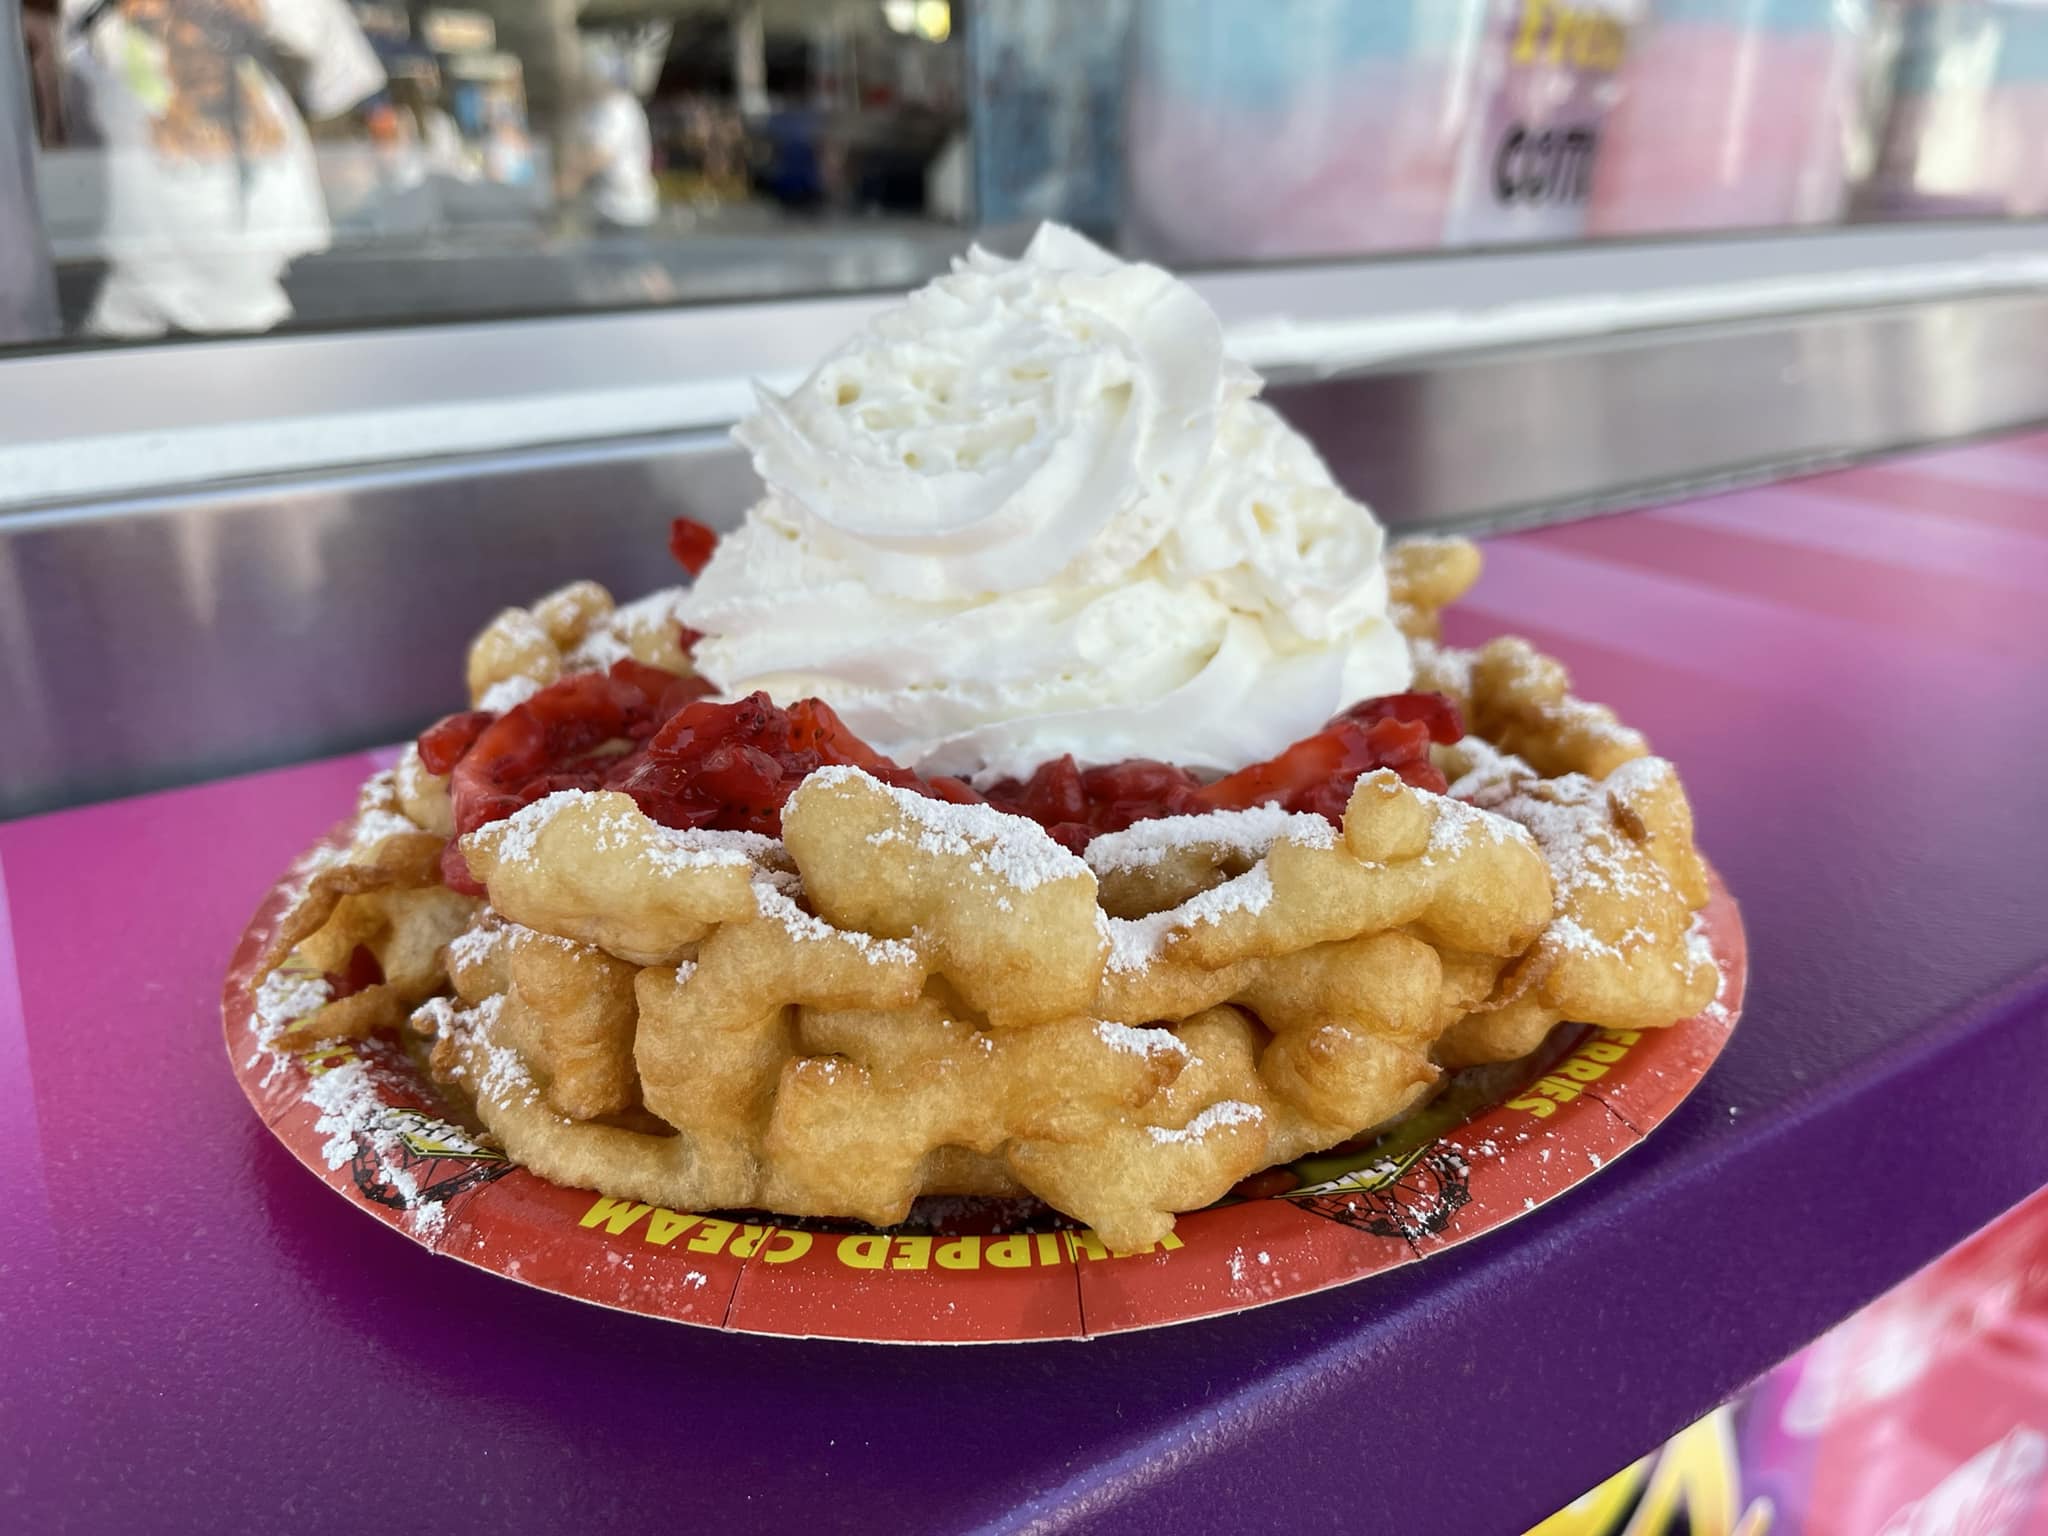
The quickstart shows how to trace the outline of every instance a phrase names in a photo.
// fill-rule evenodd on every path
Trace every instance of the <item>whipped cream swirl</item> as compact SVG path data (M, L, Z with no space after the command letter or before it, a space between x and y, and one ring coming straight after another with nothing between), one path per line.
M1407 686L1409 652L1389 621L1380 526L1336 485L1312 448L1259 401L1257 376L1225 356L1219 320L1190 288L1154 266L1121 262L1065 228L1046 225L1016 262L976 251L832 354L788 396L762 391L760 410L735 430L768 489L684 598L682 618L701 632L695 662L728 696L763 688L780 701L820 696L881 751L930 772L1016 777L1065 752L1088 764L1141 756L1222 772L1275 753L1353 700Z

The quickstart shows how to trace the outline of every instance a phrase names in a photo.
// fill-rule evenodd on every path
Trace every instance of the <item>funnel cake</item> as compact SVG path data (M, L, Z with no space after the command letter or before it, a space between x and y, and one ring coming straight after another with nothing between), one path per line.
M451 890L440 878L451 793L415 747L367 787L347 845L310 874L267 961L328 973L340 995L279 1043L393 1028L405 1020L510 1156L550 1179L676 1209L746 1208L894 1223L920 1194L1035 1195L1125 1249L1142 1248L1255 1172L1340 1142L1403 1113L1431 1092L1447 1069L1525 1055L1561 1020L1636 1029L1687 1018L1711 1000L1718 975L1691 927L1707 886L1677 774L1607 712L1572 698L1560 667L1512 639L1465 653L1418 641L1418 676L1499 734L1431 746L1451 793L1418 788L1385 767L1357 777L1339 820L1267 806L1140 819L1071 853L1035 821L991 806L935 799L843 763L810 771L782 806L780 834L662 826L618 790L560 789L455 841L482 897ZM478 692L560 670L587 634L568 633L526 673L470 668ZM478 643L502 657L503 618ZM604 616L610 601L576 596L578 611Z
M1339 1144L1414 1110L1455 1069L1527 1055L1562 1021L1639 1031L1686 1019L1713 1000L1720 977L1694 922L1709 892L1678 775L1606 709L1574 698L1562 667L1513 638L1467 652L1442 646L1439 613L1478 577L1479 551L1459 539L1383 545L1378 527L1228 361L1207 308L1169 277L1048 231L1020 263L975 256L741 428L769 490L735 535L678 519L670 549L697 580L623 607L589 581L499 614L470 648L467 709L434 725L367 789L346 841L306 860L258 977L321 978L325 1007L268 1034L275 1047L399 1031L504 1152L548 1180L676 1210L747 1209L894 1224L924 1195L1034 1196L1129 1251L1261 1171Z

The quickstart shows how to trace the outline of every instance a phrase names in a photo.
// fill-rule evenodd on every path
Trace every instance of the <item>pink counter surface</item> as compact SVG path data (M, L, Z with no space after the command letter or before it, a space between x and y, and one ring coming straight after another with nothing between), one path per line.
M288 860L348 808L365 755L0 825L0 1317L9 1338L0 1426L0 1528L42 1531L427 1528L556 1529L573 1521L739 1530L1230 1530L1262 1510L1299 1527L1509 1531L1558 1507L2048 1180L2048 435L1955 449L1491 541L1484 580L1451 624L1456 641L1513 629L1555 653L1683 767L1707 850L1744 906L1752 953L1745 1021L1698 1093L1624 1162L1512 1227L1400 1272L1255 1314L1081 1345L911 1351L717 1336L578 1306L438 1259L335 1200L275 1143L246 1104L220 1052L219 976L252 907Z

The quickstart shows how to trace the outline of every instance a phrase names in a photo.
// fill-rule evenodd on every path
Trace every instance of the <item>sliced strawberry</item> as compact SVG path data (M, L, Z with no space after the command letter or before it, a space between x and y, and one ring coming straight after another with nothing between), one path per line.
M700 575L713 557L719 541L718 533L700 521L687 517L678 517L672 520L669 538L669 550L673 557L693 577Z
M431 774L447 775L481 734L497 717L492 711L472 710L445 716L417 737L417 747L422 763Z

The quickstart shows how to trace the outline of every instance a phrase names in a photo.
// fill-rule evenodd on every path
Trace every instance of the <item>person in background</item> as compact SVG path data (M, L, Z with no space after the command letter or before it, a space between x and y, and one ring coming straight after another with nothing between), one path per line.
M478 172L453 116L440 104L438 75L429 62L422 71L398 76L391 81L390 96L397 118L397 137L403 164L395 173L395 179L409 186L434 175L462 181L474 181Z
M450 222L444 200L454 183L474 183L481 173L452 116L439 103L439 71L430 55L412 54L384 60L389 80L387 95L390 111L387 123L380 111L370 118L380 185L358 208L356 223L366 226L381 240L416 240L441 232ZM329 175L330 213L345 222L349 216L334 194L334 179Z
M486 179L501 186L515 187L529 185L536 176L536 156L523 105L515 92L500 86L485 93L482 117L482 159Z
M653 168L652 140L646 110L627 85L624 60L602 59L588 65L587 100L578 120L565 167L561 191L564 201L580 205L601 229L642 230L655 222L659 209L659 194Z
M84 326L92 335L142 339L174 329L198 333L263 331L288 318L293 310L280 280L293 259L328 247L331 229L308 124L280 76L293 73L307 114L322 120L338 117L378 97L386 75L343 0L63 0L67 85L103 146L106 179L105 252L110 267Z
M33 165L34 145L53 126L44 114L43 93L31 85L29 100L0 100L0 229L7 233L0 241L0 342L36 342L49 340L60 334L53 274L37 208L38 197ZM47 12L0 11L0 50L13 50L18 61L28 63L31 81L39 66L36 33L47 44L50 33L34 23L49 20Z

